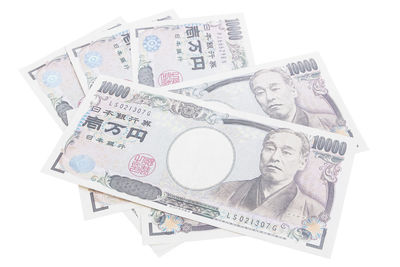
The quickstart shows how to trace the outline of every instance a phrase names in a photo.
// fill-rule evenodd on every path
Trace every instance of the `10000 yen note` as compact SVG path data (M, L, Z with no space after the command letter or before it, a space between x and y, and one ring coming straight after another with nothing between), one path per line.
M366 145L354 123L330 77L321 57L316 53L312 53L262 65L182 83L163 88L170 91L203 100L224 104L232 108L284 121L354 137L358 144L360 150L366 150Z
M355 137L362 150L366 146L331 80L321 58L318 54L314 53L254 67L243 69L164 87L163 89L200 99L226 105L234 109L246 111L276 119L284 120L306 126ZM145 243L160 243L184 240L190 240L225 236L227 232L219 234L217 230L210 231L210 225L200 224L179 216L167 214L163 212L145 208L143 212L142 220L143 238ZM130 207L128 202L121 201L108 206L114 211L123 210ZM102 205L98 204L93 207Z
M92 35L72 43L66 47L67 52L76 71L79 80L85 92L87 92L97 76L101 74L123 79L132 80L133 78L131 63L131 41L136 42L130 38L130 25L125 25L111 31L103 32ZM176 13L171 10L141 20L134 23L139 23L177 19Z
M135 82L154 87L158 87L202 77L212 74L248 67L254 64L244 17L239 14L199 18L181 20L133 25L130 30L135 34L132 52L132 64Z
M41 101L45 106L54 119L63 130L66 127L74 112L85 95L80 84L70 60L70 59L64 48L63 48L26 67L21 70L22 74ZM108 29L120 26L124 22L120 17L108 23L95 31L96 32L104 31Z
M80 85L65 49L61 49L56 51L44 59L22 70L24 76L38 97L60 127L65 128L68 124L75 110L84 96L84 93Z
M352 138L300 125L233 110L180 95L151 89L130 82L108 77L98 77L89 94L79 108L79 112L64 134L43 169L47 173L96 190L166 212L239 233L259 238L321 255L329 255L333 244L356 145Z

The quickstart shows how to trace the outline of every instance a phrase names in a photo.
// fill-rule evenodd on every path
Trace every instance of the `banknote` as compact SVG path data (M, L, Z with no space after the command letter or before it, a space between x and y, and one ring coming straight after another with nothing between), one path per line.
M102 32L88 36L72 43L66 47L67 52L76 71L79 80L83 87L86 93L94 81L99 74L107 75L123 79L132 80L131 55L131 42L129 25L111 31ZM177 18L176 12L170 10L141 20L134 23L139 23L168 20Z
M360 150L366 150L367 146L343 102L329 75L326 67L319 53L312 53L262 65L212 76L172 85L162 88L170 91L203 100L229 106L234 109L245 111L275 119L283 120L302 125L354 137L357 141Z
M135 32L135 40L132 51L132 66L135 82L154 87L159 87L227 71L248 67L254 64L244 17L240 14L177 20L166 23L150 23L131 26L131 30Z
M164 87L163 89L173 92L237 109L276 119L282 119L303 125L355 137L359 146L359 150L366 150L366 145L335 87L329 75L321 57L318 53L304 55L262 65L211 76ZM125 209L126 205L113 204L109 211L115 210L116 212ZM290 106L286 109L280 108L287 114L291 113L291 116L283 116L281 112L276 111L278 106ZM255 90L256 86L250 85L260 83L261 80L264 85ZM160 235L152 237L161 239ZM272 84L276 87L269 89ZM298 74L294 73L297 69Z
M61 49L56 51L47 57L26 68L21 71L35 93L49 112L53 118L61 128L65 128L68 124L70 119L84 96L84 93L75 74L75 73L65 49Z
M347 136L240 111L157 89L110 77L98 77L88 95L80 106L78 114L63 135L43 169L46 173L89 188L172 214L231 231L251 236L320 255L328 256L333 246L351 166L356 149L355 140Z
M180 244L178 243L169 243L167 244L156 244L150 245L150 246L153 251L157 256L161 256L168 252ZM140 234L141 232L141 216L137 210L133 208L124 212L127 218L132 222Z
M84 92L77 77L69 57L64 48L62 48L54 52L42 59L20 70L22 74L42 103L47 109L59 126L63 129L67 126L70 119L75 110L84 96ZM117 27L125 22L121 18L117 18L94 31L95 32L100 32L112 28Z

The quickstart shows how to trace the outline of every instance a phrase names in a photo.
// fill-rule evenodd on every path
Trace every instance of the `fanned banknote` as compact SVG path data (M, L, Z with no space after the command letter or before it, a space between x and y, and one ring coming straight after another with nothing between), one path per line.
M240 14L209 17L185 19L161 23L160 22L135 25L131 28L135 38L132 51L132 66L135 82L154 87L158 87L202 77L209 75L247 67L254 64L244 17Z
M131 55L131 41L129 25L111 31L94 34L70 44L66 48L73 65L75 69L79 80L83 87L86 93L98 75L107 75L123 79L132 80ZM176 12L170 10L141 20L134 23L139 23L168 20L177 18Z
M365 149L365 145L329 76L321 58L318 54L314 53L265 64L260 66L238 70L165 87L163 89L211 102L228 106L228 107L278 119L284 117L277 107L288 113L293 113L292 117L288 116L286 120L306 126L356 137L361 147ZM210 226L192 227L193 223L184 223L185 218L156 211L145 209L142 223L148 227L143 227L143 237L146 243L171 241L175 239L179 240L182 236L187 240L196 239L196 234ZM164 218L168 216L176 223L174 231L164 227L164 221L155 219L160 216ZM116 204L112 206L117 212L130 206ZM203 231L199 237L210 238L213 231ZM293 70L295 63L300 67L297 75ZM302 70L300 66L306 66Z
M366 145L332 81L322 59L318 53L313 53L282 60L250 68L243 69L169 86L162 89L199 99L229 106L231 108L248 112L275 119L283 120L301 125L354 137L357 141L360 150L367 150Z
M65 49L61 49L56 51L44 59L43 59L21 71L35 93L60 127L64 128L68 125L69 121L80 102L83 98L84 94L75 73Z
M69 121L75 110L84 96L84 92L74 70L69 57L64 48L63 48L56 51L42 59L22 69L21 72L24 77L38 97L57 123L63 129L67 126ZM100 32L112 28L120 26L124 22L120 17L95 30L94 32Z
M346 136L239 111L176 94L151 89L130 82L108 77L98 77L89 94L81 105L78 114L65 132L43 169L47 173L77 184L162 211L228 230L262 239L320 255L329 255L332 249L353 157L356 150L355 140Z

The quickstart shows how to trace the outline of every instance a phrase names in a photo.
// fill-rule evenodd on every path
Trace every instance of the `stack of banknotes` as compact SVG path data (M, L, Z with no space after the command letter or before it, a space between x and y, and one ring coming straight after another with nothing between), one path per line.
M366 145L332 81L319 54L309 54L255 66L244 17L240 14L234 14L186 19L179 19L172 10L130 24L119 18L22 69L22 74L64 133L43 168L44 173L78 184L85 218L90 219L123 211L141 233L144 242L160 255L185 241L246 235L319 255L330 256L333 245L354 155L366 149Z

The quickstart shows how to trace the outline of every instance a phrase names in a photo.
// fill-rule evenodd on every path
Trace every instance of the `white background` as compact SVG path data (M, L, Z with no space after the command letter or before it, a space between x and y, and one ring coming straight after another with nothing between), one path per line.
M398 160L400 153L398 126L400 111L399 75L400 71L399 40L400 11L393 1L243 1L204 0L188 1L161 0L137 1L43 1L10 1L2 6L1 27L1 124L1 173L0 266L198 266L352 266L399 266L399 197L400 181ZM173 8L182 17L204 16L243 11L247 22L255 59L258 64L315 51L320 52L343 99L369 146L369 151L356 156L333 253L330 260L258 240L245 237L185 243L159 259L148 247L142 246L140 237L130 222L121 214L90 221L83 221L77 186L40 173L40 169L61 134L60 130L19 73L19 69L91 31L118 16L122 16L129 22Z

